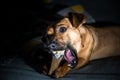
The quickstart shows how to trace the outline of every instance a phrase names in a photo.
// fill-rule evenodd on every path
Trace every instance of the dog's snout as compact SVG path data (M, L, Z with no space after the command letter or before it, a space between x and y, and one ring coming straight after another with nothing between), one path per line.
M51 43L48 47L51 49L53 49L53 50L57 48L57 45L55 43Z

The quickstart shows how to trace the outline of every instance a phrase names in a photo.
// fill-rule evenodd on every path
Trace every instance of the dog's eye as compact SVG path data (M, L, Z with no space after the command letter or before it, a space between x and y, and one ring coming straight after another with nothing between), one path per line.
M67 28L65 27L60 27L59 32L63 33L66 32Z

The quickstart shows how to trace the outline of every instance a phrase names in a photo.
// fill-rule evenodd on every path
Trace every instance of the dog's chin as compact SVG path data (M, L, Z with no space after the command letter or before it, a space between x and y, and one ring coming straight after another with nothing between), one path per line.
M52 52L56 59L60 59L61 57L64 58L65 61L67 61L69 67L73 68L78 64L78 60L77 53L75 49L69 46L69 47L66 48L62 50L58 50L52 51Z

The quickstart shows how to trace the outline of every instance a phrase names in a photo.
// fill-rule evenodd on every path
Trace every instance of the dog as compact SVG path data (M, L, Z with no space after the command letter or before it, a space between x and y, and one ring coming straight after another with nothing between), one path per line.
M85 24L86 22L86 18L83 14L75 13L69 13L67 16L53 24L49 25L46 33L46 37L47 41L46 44L49 50L49 54L50 52L52 55L52 59L51 66L48 72L48 75L53 75L54 73L54 77L57 78L63 77L68 74L71 70L78 69L82 67L92 60L104 58L113 56L117 56L120 55L120 26L98 27L97 28L93 26Z
M39 44L43 46L43 50L44 49L49 53L50 53L52 58L49 60L47 61L51 62L50 65L50 67L46 67L46 65L42 66L44 67L44 71L43 72L48 75L57 78L63 77L66 75L71 71L77 69L78 69L84 66L90 61L103 58L109 57L116 56L120 55L120 26L113 26L105 27L107 26L99 27L95 27L88 24L86 24L86 18L83 14L77 13L68 13L68 15L52 24L47 27L49 28L47 28L44 36L36 40L38 41L32 41L27 45L28 47L27 51L28 49L29 53L30 51L34 46ZM33 45L32 46L32 47L29 46Z

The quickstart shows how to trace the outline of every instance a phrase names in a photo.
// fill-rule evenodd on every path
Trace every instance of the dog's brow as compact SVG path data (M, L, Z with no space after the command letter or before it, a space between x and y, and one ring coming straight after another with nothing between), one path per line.
M59 24L56 26L62 26L66 24L64 24Z

